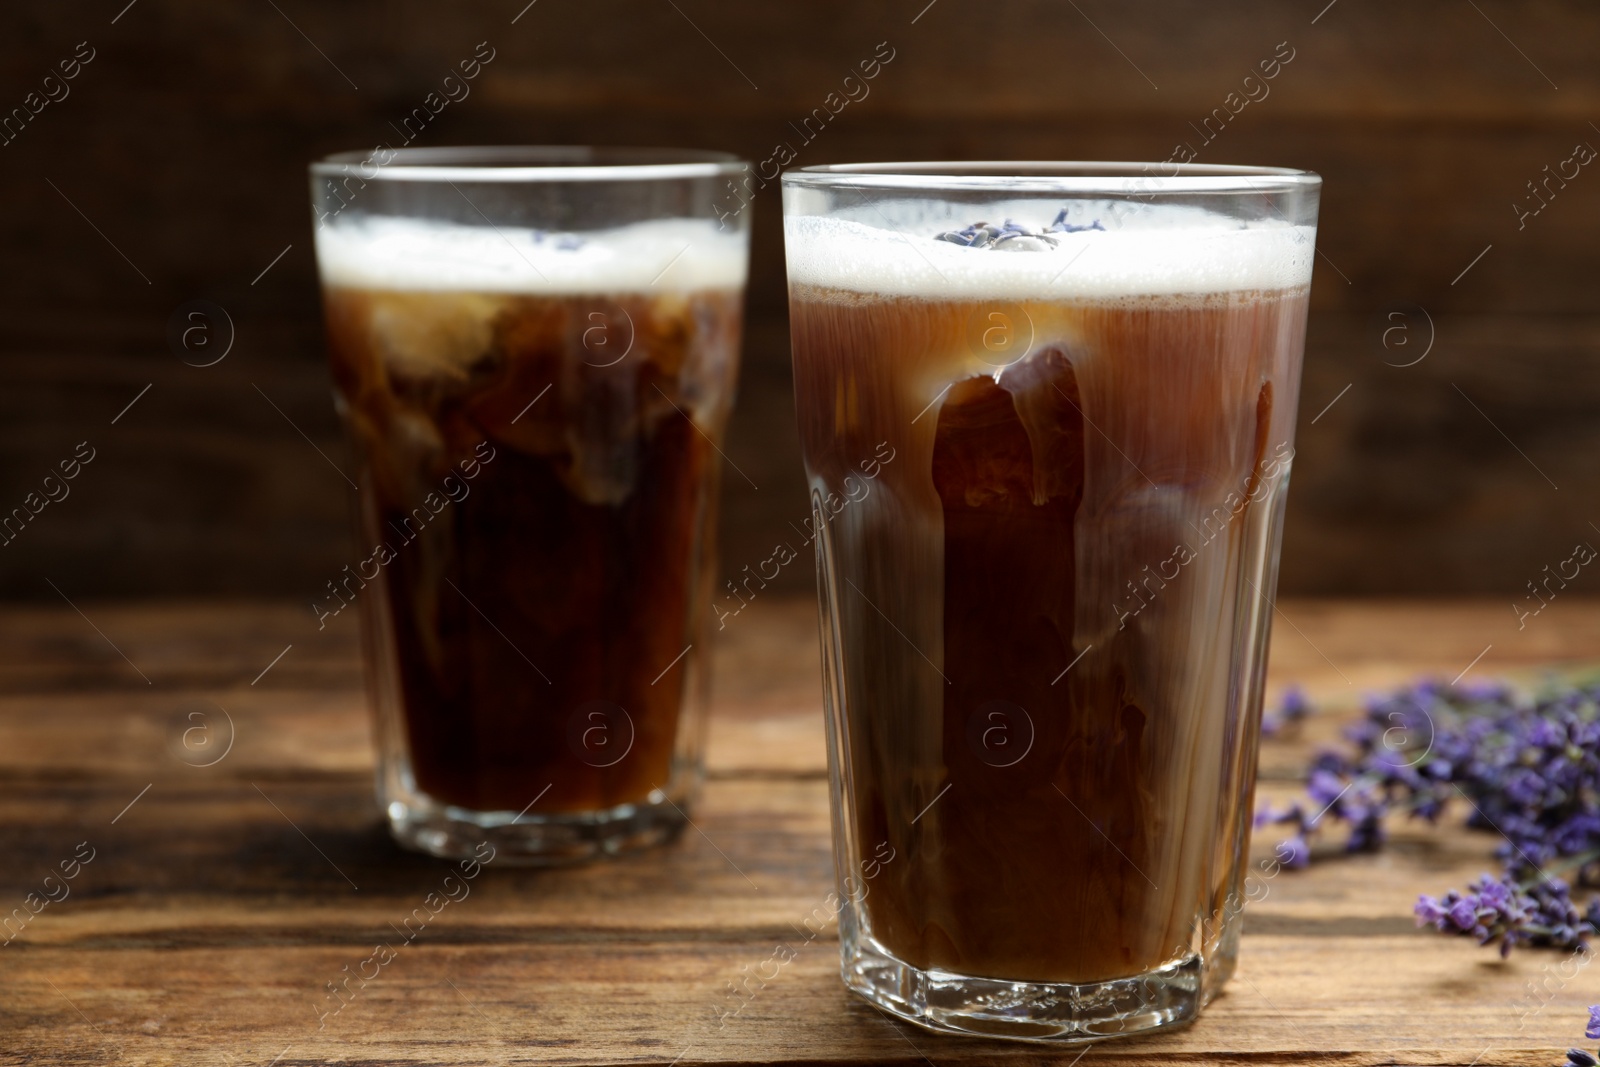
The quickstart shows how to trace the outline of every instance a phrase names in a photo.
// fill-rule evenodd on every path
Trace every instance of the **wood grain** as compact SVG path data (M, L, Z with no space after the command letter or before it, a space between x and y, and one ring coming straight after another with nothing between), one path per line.
M940 1037L891 1021L842 989L833 930L807 939L802 924L833 887L813 605L804 599L755 602L718 637L709 780L688 831L672 847L606 864L554 872L489 868L409 942L394 931L451 868L393 846L373 805L365 714L351 627L317 633L299 607L264 604L86 605L93 625L69 608L14 608L0 614L0 903L13 908L84 840L96 851L63 900L44 909L0 952L0 1062L24 1064L515 1063L1073 1064L1081 1053ZM1491 864L1493 834L1399 826L1383 854L1343 857L1334 838L1312 871L1265 876L1267 895L1246 907L1241 971L1194 1026L1162 1037L1097 1045L1083 1058L1125 1063L1549 1064L1578 1039L1596 986L1588 972L1560 981L1561 953L1519 952L1509 959L1412 929L1415 894L1462 885ZM1491 643L1470 674L1536 681L1542 669L1600 658L1600 602L1568 599L1508 636L1499 603L1283 601L1275 633L1269 686L1305 682L1323 707L1299 736L1264 746L1262 796L1286 801L1311 747L1332 740L1366 689L1459 670ZM220 704L233 716L233 748L210 768L182 743L189 712ZM396 955L336 1013L325 989L382 942ZM735 1014L727 991L782 944L797 955ZM252 686L259 670L286 644L294 648ZM1263 861L1273 841L1265 831L1252 854ZM109 636L149 679L107 647Z
M64 4L26 6L0 41L7 109L86 38L98 51L61 103L48 105L0 155L0 254L9 284L0 289L0 507L11 507L80 439L103 449L68 501L50 507L16 544L0 549L0 595L53 600L47 577L75 596L311 594L347 561L345 485L299 434L344 463L322 358L304 165L325 152L378 144L480 40L497 50L469 98L444 110L416 143L644 143L720 147L762 160L882 40L896 50L869 93L800 150L796 164L903 158L1164 158L1282 41L1296 57L1200 156L1203 161L1305 165L1326 177L1284 585L1292 594L1393 596L1516 591L1585 529L1597 489L1600 300L1592 283L1600 240L1600 180L1587 169L1522 226L1511 205L1580 139L1600 145L1599 14L1581 0L1426 0L1405 4L1156 1L1134 7L1039 0L773 4L477 1L443 7L423 1L214 5L195 0L140 1L121 15ZM757 197L745 373L726 452L760 489L728 477L723 543L730 572L761 558L807 509L792 412L778 200L770 186ZM221 303L238 327L235 350L216 368L185 367L167 347L168 318L196 297ZM1438 344L1417 367L1385 366L1383 313L1409 303L1430 312ZM808 588L803 565L780 577L792 593ZM152 391L114 427L110 420L147 384Z

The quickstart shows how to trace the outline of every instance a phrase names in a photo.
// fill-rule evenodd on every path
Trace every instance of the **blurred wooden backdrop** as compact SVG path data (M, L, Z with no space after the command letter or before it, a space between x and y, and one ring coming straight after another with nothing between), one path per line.
M798 163L909 158L1166 158L1185 140L1207 161L1308 166L1326 177L1299 444L1284 555L1283 590L1296 593L1503 593L1509 598L1584 539L1600 544L1600 286L1600 167L1567 163L1580 143L1600 147L1600 10L1584 0L1334 0L1112 3L1107 0L919 0L747 4L720 0L502 0L466 3L276 0L64 0L15 9L0 40L0 109L25 108L0 144L0 513L16 506L85 440L96 457L0 554L0 596L55 597L45 579L77 596L268 594L308 598L349 559L344 482L299 432L343 462L321 350L304 164L330 151L377 145L482 41L496 51L468 98L445 108L415 143L624 143L720 147L760 160L884 41L895 55L870 88L800 152ZM727 477L724 569L760 560L806 511L792 415L776 189L759 195L745 372L728 453L760 488ZM205 299L225 308L237 332L231 353L214 367L187 367L168 345L169 321L186 302ZM1203 148L1193 128L1283 47L1294 55L1268 87ZM61 62L93 54L70 81L44 82ZM805 589L807 568L787 568L784 580Z

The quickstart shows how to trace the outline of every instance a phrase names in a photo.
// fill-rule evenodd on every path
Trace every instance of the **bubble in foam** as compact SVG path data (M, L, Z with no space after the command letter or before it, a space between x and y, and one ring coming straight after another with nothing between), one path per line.
M324 284L369 289L541 294L617 293L739 288L746 282L746 238L742 233L719 230L714 221L689 219L656 220L603 231L563 234L518 227L471 226L386 216L367 216L320 225L316 234L317 256Z
M885 218L891 226L876 226L837 217L791 216L785 218L785 241L791 283L849 292L933 298L1088 299L1294 289L1310 284L1315 228L1273 220L1244 222L1194 208L1155 206L1107 229L1080 226L1050 231L1043 225L1025 227L1050 239L1029 241L1026 250L1006 250L1006 242L987 241L970 244L951 240L946 225L927 225L930 220ZM1008 216L998 233L1016 225Z

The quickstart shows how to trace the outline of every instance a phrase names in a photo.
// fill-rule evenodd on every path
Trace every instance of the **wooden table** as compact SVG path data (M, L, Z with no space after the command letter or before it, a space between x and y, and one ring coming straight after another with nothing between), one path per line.
M375 809L354 623L343 617L319 634L304 607L254 604L8 608L0 620L0 915L19 907L61 861L92 853L62 900L47 905L0 952L0 1062L176 1064L837 1063L1074 1063L1083 1051L940 1037L890 1020L842 989L832 932L803 945L797 931L832 887L814 619L809 602L759 600L721 635L708 785L689 832L673 848L608 864L555 872L489 870L336 1014L322 1018L326 984L356 969L448 872L442 864L393 847ZM1126 1064L1168 1062L1551 1064L1582 1037L1585 1004L1600 1001L1600 972L1559 980L1562 953L1519 951L1508 962L1467 942L1415 931L1410 913L1416 894L1459 886L1491 866L1492 836L1399 828L1387 851L1277 875L1266 898L1246 909L1241 969L1198 1023L1174 1034L1095 1045L1085 1058ZM1273 648L1273 693L1293 679L1351 711L1363 692L1427 673L1478 678L1600 657L1600 604L1562 598L1520 631L1507 603L1284 603ZM1286 797L1311 746L1336 735L1338 714L1315 717L1303 738L1264 748L1262 793ZM720 1027L730 985L756 970L785 941L799 954Z

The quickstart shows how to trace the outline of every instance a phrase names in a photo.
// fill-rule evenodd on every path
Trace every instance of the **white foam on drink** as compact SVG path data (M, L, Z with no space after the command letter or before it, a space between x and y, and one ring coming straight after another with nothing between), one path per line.
M643 292L738 288L746 281L746 235L720 229L710 220L676 219L650 221L609 230L569 234L515 227L470 226L388 216L370 216L318 226L316 234L317 256L324 284L356 288L410 291L453 291L542 295Z
M1130 225L1113 229L1050 233L1056 247L1037 250L973 248L933 238L935 233L959 227L921 221L895 229L891 218L880 227L838 217L790 216L784 220L789 277L792 283L855 293L946 299L1107 299L1289 289L1310 285L1315 228L1271 220L1245 223L1191 207L1146 207ZM1019 218L1027 228L1040 232L1050 222ZM997 221L1005 217L996 211L989 217Z

